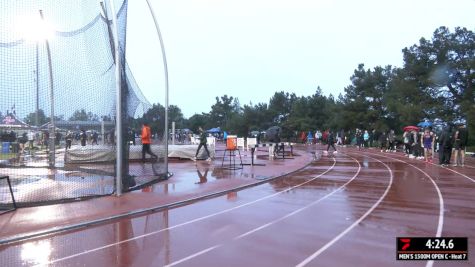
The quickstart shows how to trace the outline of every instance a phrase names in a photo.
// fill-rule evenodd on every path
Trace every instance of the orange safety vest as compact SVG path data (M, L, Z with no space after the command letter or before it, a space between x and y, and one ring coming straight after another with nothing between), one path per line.
M151 144L151 131L150 127L146 126L145 125L142 129L141 137L142 143L143 144Z

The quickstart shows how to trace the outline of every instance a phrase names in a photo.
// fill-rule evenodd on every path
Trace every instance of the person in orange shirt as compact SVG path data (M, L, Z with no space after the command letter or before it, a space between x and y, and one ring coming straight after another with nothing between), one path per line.
M141 131L142 149L142 160L144 163L145 159L145 155L146 153L152 156L152 158L156 159L158 158L157 155L152 152L150 147L151 143L151 130L148 124L147 123L143 123L142 132Z

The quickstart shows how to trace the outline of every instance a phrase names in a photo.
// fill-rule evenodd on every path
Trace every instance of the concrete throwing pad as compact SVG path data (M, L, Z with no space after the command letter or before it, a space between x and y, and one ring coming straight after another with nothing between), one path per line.
M65 163L74 163L97 162L109 162L115 160L115 147L100 145L96 145L98 146L75 147L65 152ZM194 157L197 149L199 145L168 145L168 157L190 159ZM129 146L129 159L138 160L142 158L142 145ZM152 145L151 149L159 158L163 158L165 154L165 150L164 146L158 145ZM215 151L214 146L207 146L211 157L215 157ZM204 148L201 148L198 158L207 158L207 156Z

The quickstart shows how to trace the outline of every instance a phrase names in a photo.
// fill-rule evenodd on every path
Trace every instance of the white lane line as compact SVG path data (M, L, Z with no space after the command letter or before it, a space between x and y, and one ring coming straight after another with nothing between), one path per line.
M61 258L50 261L45 264L51 264L77 257L83 255L101 250L115 246L121 244L142 238L146 237L177 228L197 222L225 213L247 206L284 193L304 185L313 181L317 179L332 170L336 164L336 160L333 156L333 165L328 169L324 172L307 181L278 192L243 204L214 213L185 222L166 228L140 235L127 239L117 242L106 245L92 249L86 250L85 251Z
M338 235L314 253L295 266L297 267L301 267L306 265L317 257L340 239L349 232L368 216L382 201L386 196L390 189L393 183L393 173L389 166L383 162L375 158L365 155L368 157L378 161L384 165L388 169L390 173L390 181L384 193L372 207L356 221Z
M232 239L234 240L238 240L270 226L282 221L313 206L325 199L340 191L344 188L350 183L357 177L361 170L361 165L359 161L350 155L346 155L353 159L358 165L358 170L354 176L349 180L335 190L316 200L304 206L303 207L285 215L275 220L255 228L243 234ZM194 258L216 249L224 246L224 243L205 249L194 254L165 266L166 267L175 265Z
M340 191L355 179L359 174L361 170L361 165L358 160L348 155L347 156L353 159L358 165L358 169L356 173L352 178L342 185L337 189L326 195L310 203L305 206L283 216L275 220L253 229L232 239L235 241L243 238L268 227L286 219L307 209L313 206L334 194ZM223 243L203 250L184 258L165 266L165 267L172 266L177 264L194 258L216 249L226 245Z
M358 165L358 169L356 173L352 178L335 190L328 194L313 202L282 217L266 224L254 229L234 238L234 240L238 240L251 234L258 231L268 227L288 218L305 210L311 207L328 198L334 194L342 190L358 176L361 170L361 165L357 159L348 155L348 157L352 158Z
M378 156L384 157L389 159L393 159L407 164L417 169L430 179L436 190L439 198L439 214L438 225L436 233L436 237L441 237L443 227L444 219L444 201L440 190L437 184L431 176L424 171L418 167L412 164L400 159L380 155ZM433 266L433 260L431 260L427 262L426 267L430 267Z
M464 174L454 170L453 169L442 166L441 165L430 162L429 164L445 169L460 175L472 181L473 182L475 182L475 179L472 178ZM407 158L401 155L394 155L397 156L400 158ZM370 154L374 155L378 155L380 154L372 153ZM473 167L465 165L465 167L468 167L473 168ZM389 158L393 158L391 157L386 157ZM416 160L415 158L414 160Z
M206 253L215 249L222 246L223 245L218 245L214 246L196 253L189 256L181 259L179 260L166 265L163 267L169 267L174 266L181 263L196 257Z
M472 178L464 174L449 168L442 166L436 165L438 164L430 163L432 164L448 170L455 173L460 175L470 180L475 183L475 179Z
M416 166L410 163L403 160L398 159L385 156L381 155L378 156L384 157L389 159L393 159L407 164L415 168L421 172L427 177L428 177L434 186L437 192L439 200L439 214L438 225L436 234L437 236L435 237L440 237L442 232L444 219L444 201L440 189L434 179L428 173Z

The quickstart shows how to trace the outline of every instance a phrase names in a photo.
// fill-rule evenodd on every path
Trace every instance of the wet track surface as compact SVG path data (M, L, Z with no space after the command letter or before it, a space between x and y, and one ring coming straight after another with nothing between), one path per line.
M431 266L429 261L396 261L396 236L461 236L469 238L469 250L475 246L475 168L449 169L406 158L398 154L381 153L371 150L361 152L349 149L342 153L321 157L301 171L264 184L215 198L201 201L185 206L132 218L124 219L80 230L62 233L37 239L0 246L0 266L215 266ZM434 266L475 266L469 251L469 260L457 262L433 262Z

